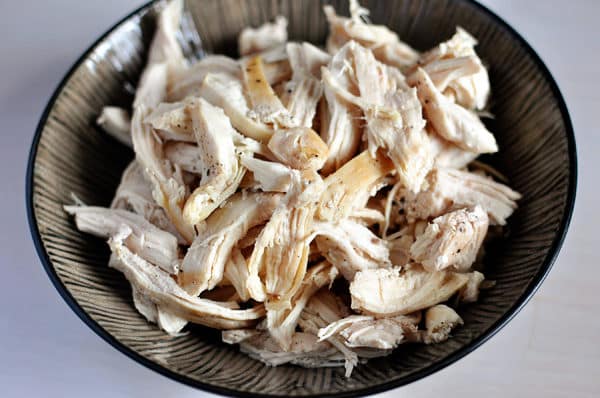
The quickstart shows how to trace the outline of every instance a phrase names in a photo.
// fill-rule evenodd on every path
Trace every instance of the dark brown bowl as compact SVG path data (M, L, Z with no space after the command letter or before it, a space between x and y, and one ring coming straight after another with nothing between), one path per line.
M127 106L132 102L131 90L139 76L154 27L156 5L148 4L130 14L101 37L73 66L56 90L42 116L33 141L28 167L26 195L30 228L41 261L57 290L80 318L109 343L138 362L166 376L195 387L217 393L241 396L354 396L380 392L415 381L453 363L482 344L512 319L542 283L559 251L571 217L576 192L576 151L573 131L565 103L554 80L536 53L511 27L483 6L468 0L393 0L365 2L372 13L372 21L390 26L403 40L422 50L448 38L459 24L480 39L478 51L489 68L493 94L491 111L497 116L487 124L496 135L501 151L487 160L510 178L511 186L525 195L509 223L510 235L487 258L486 276L497 284L483 295L479 302L461 309L465 324L445 343L427 346L405 345L388 357L372 360L354 370L351 380L344 378L343 368L306 369L293 366L270 368L238 352L237 348L220 343L219 333L202 327L191 327L189 334L171 338L146 321L133 309L129 286L122 275L107 267L108 249L103 241L79 232L61 207L71 201L71 191L88 204L109 205L121 173L134 154L96 128L94 121L103 105L115 104ZM290 38L323 43L327 29L319 0L206 0L188 2L206 50L234 54L236 34L246 25L257 25L281 13L289 19ZM348 11L346 2L334 1L337 10Z

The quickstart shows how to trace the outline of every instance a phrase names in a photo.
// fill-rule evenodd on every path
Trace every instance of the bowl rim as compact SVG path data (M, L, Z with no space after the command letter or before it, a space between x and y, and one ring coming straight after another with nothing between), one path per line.
M499 319L480 335L466 345L439 361L399 379L352 391L322 394L318 395L325 397L350 397L370 395L390 390L424 378L456 362L486 342L510 322L531 299L547 276L557 257L564 241L573 213L577 187L577 155L574 131L566 103L556 82L548 68L530 44L510 25L487 7L474 0L453 0L469 4L508 31L509 35L524 48L543 75L557 101L566 132L570 172L568 182L567 197L560 226L539 271L534 277L517 300ZM278 395L246 392L205 383L175 372L143 356L119 341L95 321L79 304L59 278L43 245L35 213L33 199L33 174L40 138L50 113L58 97L73 74L96 48L122 24L142 12L155 6L160 0L152 0L135 9L113 25L89 46L67 71L54 91L45 108L36 127L27 162L25 197L28 223L36 251L49 278L59 294L80 319L99 336L116 349L140 364L166 377L192 387L225 396L250 397L281 397Z

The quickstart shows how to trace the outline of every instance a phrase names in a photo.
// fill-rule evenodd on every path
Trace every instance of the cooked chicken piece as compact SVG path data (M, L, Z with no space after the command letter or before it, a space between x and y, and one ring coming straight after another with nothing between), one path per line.
M164 310L162 307L158 306L143 294L133 287L132 288L132 297L134 305L137 311L146 318L149 322L157 324L159 328L163 330L168 334L176 337L187 324L187 320L177 316ZM124 266L114 263L120 261L115 253L111 253L108 263L109 267L117 269Z
M298 332L293 335L290 351L285 351L281 349L276 341L265 332L260 333L262 334L252 336L240 342L240 351L249 355L250 357L260 361L270 366L276 366L288 363L310 368L315 367L334 367L342 365L344 361L344 357L339 352L327 342L319 342L316 336L312 334Z
M158 306L168 312L191 322L219 329L238 329L252 326L265 315L264 307L260 305L245 310L230 309L217 302L192 296L188 294L165 272L130 251L122 242L132 232L126 227L108 241L112 251L116 255L119 261L115 261L110 264L124 274L128 281L132 284L132 288L141 293Z
M327 49L329 53L334 54L347 42L353 40L359 43L363 46L373 50L380 61L387 63L400 68L414 64L419 59L419 54L405 43L401 42L396 34L383 25L375 25L364 23L369 14L368 10L360 6L357 0L350 0L350 18L342 17L338 16L332 6L324 6L324 11L330 26L330 32L327 42Z
M186 68L187 64L176 38L183 10L183 0L173 0L167 4L159 14L157 24L157 28L150 46L147 64L140 78L133 103L134 112L138 106L143 105L151 109L163 101L166 97L172 78Z
M447 300L468 282L468 275L444 271L430 273L415 267L400 273L400 268L367 270L356 273L354 279L350 285L350 291L352 298L352 308L365 314L369 314L378 317L403 315L427 308Z
M434 167L439 168L450 168L463 169L478 157L478 153L466 150L460 147L455 144L445 140L438 135L434 130L429 135L431 147L435 158Z
M164 146L164 155L171 163L178 166L182 170L191 173L201 175L205 170L205 169L202 159L202 155L197 145L183 142L173 141L169 141Z
M314 216L318 202L314 201L323 193L324 185L319 175L313 172L306 172L302 173L295 171L292 175L292 182L289 190L258 237L249 261L249 273L248 286L252 298L258 301L266 301L270 310L288 307L292 297L299 289L306 272ZM264 275L264 285L258 275Z
M192 193L186 202L183 211L184 218L191 225L196 225L210 215L221 203L235 192L246 170L240 163L240 157L236 152L234 141L235 131L223 110L212 105L200 97L189 109L192 118L194 134L201 154L204 171L200 184Z
M316 223L315 228L317 236L316 241L319 249L326 259L338 269L347 280L352 281L356 272L365 270L390 267L389 250L385 241L379 238L366 227L348 219L343 219L337 222Z
M298 291L294 295L291 300L291 308L269 309L267 303L267 328L271 336L280 346L285 351L291 350L292 339L301 314L310 298L321 288L332 284L338 273L335 267L325 261L310 268L307 272Z
M183 101L186 97L196 97L200 95L200 87L205 77L210 73L216 73L225 74L238 80L241 76L241 68L238 61L222 55L207 55L187 69L183 71L175 77L175 81L167 94L167 98L169 102Z
M286 50L291 68L293 73L292 79L301 77L307 75L311 75L320 80L321 74L320 75L321 67L326 65L331 61L331 56L319 48L307 42L297 43L291 42L286 44Z
M163 157L162 146L149 125L142 121L148 112L143 104L135 109L132 120L132 140L137 161L144 169L153 187L152 195L157 204L162 207L170 220L179 233L187 242L192 242L194 235L193 228L183 219L183 206L185 202L186 190L177 171L173 172L171 165Z
M288 55L286 49L287 44L281 44L269 49L250 55L243 57L239 60L240 65L244 65L257 55L261 57L263 62L263 71L268 83L273 86L284 82L291 79L292 71Z
M263 190L265 192L287 192L291 184L292 170L288 167L279 163L266 161L246 156L242 158L242 164L253 173L254 179L257 183L256 188Z
M110 207L113 209L123 209L140 215L159 228L172 234L177 237L180 244L186 243L167 216L163 208L158 205L154 200L152 196L152 186L146 179L145 173L137 161L133 160L125 170L122 175L121 180Z
M267 142L273 133L272 128L261 122L252 119L247 115L250 111L243 90L242 83L237 79L231 77L225 74L217 73L208 73L204 79L200 88L200 96L212 104L221 108L230 119L233 126L240 132L246 136L261 142Z
M343 338L345 345L352 348L359 347L375 348L381 350L391 350L397 347L400 343L417 341L419 336L418 331L418 325L420 321L420 314L408 316L402 315L388 318L376 319L370 316L366 316L352 315L330 324L326 327L319 330L318 335L320 340L326 340L335 335L338 335Z
M127 146L132 147L130 128L131 122L129 112L123 108L112 106L104 106L99 117L97 118L96 123L110 135L118 141Z
M424 233L417 238L410 248L411 257L416 261L422 264L425 269L431 272L442 270L450 267L454 270L461 272L469 270L475 261L478 252L487 233L489 219L486 212L480 206L452 211L434 219L427 227Z
M319 49L307 43L288 43L286 48L293 73L291 81L285 84L284 103L291 114L292 118L296 120L299 126L303 126L308 128L312 127L318 104L323 93L323 89L320 79L320 68L329 62L330 56Z
M345 45L350 51L352 58L347 60L354 63L355 75L357 80L360 97L344 90L327 68L323 69L322 73L325 85L329 87L345 100L352 102L363 110L366 118L366 132L370 154L374 157L380 148L393 161L400 178L406 187L418 193L424 178L433 165L433 156L431 152L428 137L424 129L425 121L422 117L421 105L417 97L416 90L398 91L398 82L387 73L388 67L376 61L371 51L360 46L354 42L350 42Z
M341 300L327 289L323 288L312 297L302 313L298 323L302 330L307 333L318 335L319 330L334 322L349 315L350 311ZM345 377L350 377L353 369L359 362L359 355L367 354L361 349L354 349L347 347L342 337L334 334L326 339L331 344L343 354L345 358ZM385 356L385 353L380 354Z
M155 109L144 118L144 122L150 124L157 132L160 136L166 140L182 141L195 143L196 141L194 136L191 116L188 110L193 102L191 101L182 101L184 102L167 103L163 102L157 105Z
M177 274L179 269L178 248L177 238L171 234L158 228L149 222L142 216L128 211L89 206L64 206L65 212L75 216L75 222L79 230L103 238L108 238L117 234L122 226L126 226L132 231L125 241L127 247L142 258L160 267L170 274Z
M287 126L296 125L311 128L313 124L313 120L316 113L318 103L323 93L322 83L317 79L310 75L305 75L299 78L295 78L285 84L285 92L286 98L285 105L289 113L291 121Z
M331 87L324 85L324 100L320 108L321 116L321 126L320 133L329 150L329 156L323 168L324 174L329 174L337 170L354 156L358 150L362 134L361 122L362 114L357 106L337 95ZM348 67L347 60L350 56L350 47L344 47L333 56L327 68L336 79L341 88L353 94L359 94L355 79L352 74L352 69Z
M459 292L459 301L465 303L469 303L476 302L478 299L480 290L485 279L484 275L480 272L474 271L469 273L469 279L466 284Z
M245 302L251 298L247 287L248 271L248 266L246 260L238 248L233 248L230 257L224 267L224 277L230 281L238 294L240 301Z
M450 95L445 92L449 85L461 78L465 76L470 76L479 72L484 68L479 59L473 55L454 58L442 58L422 66L422 68L430 78L437 89L451 99L455 99ZM407 83L413 86L417 84L418 78L413 72L407 79Z
M360 208L355 210L349 218L361 225L367 226L371 226L375 224L382 225L385 221L385 217L383 213L376 209L366 207L361 209Z
M418 194L403 192L404 200L404 211L409 219L426 219L442 215L452 210L479 205L487 212L491 225L505 225L507 219L517 207L516 201L522 196L505 185L495 182L490 178L477 175L473 173L451 169L435 169L427 176L425 188Z
M385 177L393 171L393 164L388 159L381 157L373 158L366 150L348 162L334 173L328 176L325 180L326 189L321 198L316 216L322 220L328 221L340 219L350 216L357 209L364 208L369 197L375 194Z
M305 169L318 170L322 167L328 155L328 150L327 146L316 132L309 128L299 128L284 130L277 130L269 140L268 147L276 158L284 164L292 168L303 170Z
M155 63L153 64L148 64L141 75L135 94L133 105L134 113L137 108L143 105L149 109L152 109L160 104L165 99L168 87L169 65L165 63Z
M423 334L422 341L427 344L438 343L442 342L448 339L451 331L456 327L463 324L462 318L451 308L442 304L438 304L428 309L425 313L425 324L426 330Z
M267 124L272 124L276 127L280 127L284 128L295 127L299 125L299 121L294 118L274 92L265 75L263 63L261 56L256 56L249 59L243 66L243 77L247 95L251 104L251 108L248 114L252 119Z
M474 48L477 44L476 39L463 29L458 27L454 36L446 42L441 43L436 47L423 54L419 60L419 64L429 70L440 68L440 61L465 57L474 57L474 62L480 66L475 72L473 67L473 73L467 74L462 73L448 80L447 84L439 86L438 89L458 104L468 109L475 109L480 110L484 108L490 93L490 84L488 74L486 68L482 66L481 60L476 55Z
M437 134L449 141L466 150L479 153L492 153L498 151L497 143L492 133L488 131L477 115L473 112L453 102L440 93L424 70L420 68L414 74L416 81L417 93L423 107L424 114Z
M287 42L287 25L288 23L286 18L278 15L273 23L266 23L257 28L248 27L243 29L238 38L238 44L239 52L242 56L266 50Z
M179 28L184 6L183 0L170 0L160 12L157 19L157 27L150 46L147 64L164 63L176 63L184 61L183 53L177 41L176 35Z
M234 246L246 233L249 229L268 220L278 202L278 196L269 194L247 194L237 193L228 200L224 205L213 212L204 222L196 224L197 236L188 250L183 260L179 277L179 284L190 294L195 296L206 290L211 290L222 280L226 263L230 258Z

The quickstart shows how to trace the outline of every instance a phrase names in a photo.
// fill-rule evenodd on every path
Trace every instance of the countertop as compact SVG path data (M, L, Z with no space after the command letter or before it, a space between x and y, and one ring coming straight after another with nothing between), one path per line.
M99 1L55 0L46 2L26 0L0 3L0 118L2 137L0 148L0 263L2 267L0 278L0 393L4 397L196 397L214 397L168 379L132 361L99 338L68 308L49 281L34 250L27 224L24 203L26 159L37 122L48 99L65 72L86 48L111 25L143 2L139 0L107 0ZM576 208L567 238L551 273L539 291L522 312L491 340L458 362L427 378L377 397L430 397L600 397L600 318L596 314L600 301L598 282L600 278L597 249L600 244L594 225L600 225L600 182L597 177L600 166L600 136L597 119L600 108L600 89L596 73L600 65L600 0L558 1L486 0L482 1L519 31L539 53L555 77L565 97L575 127L579 159L579 179Z

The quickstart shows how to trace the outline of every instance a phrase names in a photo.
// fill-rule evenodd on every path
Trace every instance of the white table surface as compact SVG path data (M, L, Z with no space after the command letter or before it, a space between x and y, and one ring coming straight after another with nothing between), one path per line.
M24 206L24 188L26 159L37 122L48 99L65 72L86 48L113 23L141 4L141 0L105 0L92 2L72 0L0 2L0 128L2 136L0 147L0 320L0 396L5 397L214 397L168 379L134 362L97 337L65 304L49 281L34 250L27 224ZM600 64L600 0L559 1L484 0L486 4L518 30L540 54L554 75L566 99L576 131L579 159L579 185L575 214L565 243L553 270L535 297L515 319L491 340L465 358L434 375L405 387L379 395L383 397L405 396L413 398L433 396L455 397L595 397L600 396L600 319L597 313L600 304L598 251L600 241L594 228L600 224L599 204L600 133L597 121L600 113L600 89L597 75Z

